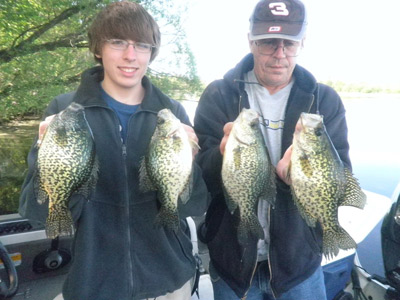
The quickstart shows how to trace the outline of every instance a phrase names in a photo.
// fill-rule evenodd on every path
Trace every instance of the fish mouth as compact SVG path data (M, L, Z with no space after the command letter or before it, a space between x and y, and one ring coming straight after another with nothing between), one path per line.
M61 120L68 119L69 117L73 115L84 114L85 111L83 106L74 102L72 102L68 107L57 114L56 117Z
M300 119L300 123L303 129L304 128L315 128L320 127L323 120L323 117L320 115L316 114L302 113Z

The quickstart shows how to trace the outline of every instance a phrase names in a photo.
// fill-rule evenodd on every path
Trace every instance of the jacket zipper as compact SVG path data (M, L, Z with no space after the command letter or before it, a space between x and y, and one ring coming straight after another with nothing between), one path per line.
M108 108L113 113L117 122L117 130L121 139L122 156L123 160L124 168L124 173L126 181L125 184L125 188L126 210L126 215L128 224L127 229L128 256L129 261L128 266L129 266L128 283L128 294L133 295L134 291L133 268L133 262L131 253L130 248L131 250L131 230L129 222L130 217L130 213L129 211L130 207L129 202L129 197L127 180L128 174L126 161L127 159L127 151L125 142L123 142L121 134L122 129L117 115L112 109Z
M271 284L272 280L272 270L270 260L270 251L268 251L268 266L270 275L270 279L269 281L271 289L272 294L274 298L275 299L276 299L276 295L273 289ZM242 300L246 300L247 296L248 293L251 287L252 282L254 278L255 273L257 268L257 263L256 263L251 276L250 281L249 287L242 298L240 299ZM268 219L270 223L270 227L271 225L271 206L269 206L268 209L268 215L269 215Z
M129 270L129 281L128 286L129 288L128 293L132 295L134 290L133 283L134 282L133 277L133 263L131 255L130 247L131 243L131 233L129 221L130 217L130 215L129 208L130 210L128 192L127 182L126 185L125 191L126 205L126 213L128 225L127 228L127 240L128 244ZM125 178L127 178L127 169L126 162L127 152L125 143L122 143L122 153L124 164L124 170Z
M272 274L272 270L270 256L270 252L271 246L270 248L271 241L270 239L268 254L268 265L270 276L269 282L272 295L273 295L274 299L277 299L276 294L272 286L272 278L273 278ZM269 229L271 233L271 223L272 225L271 218L271 206L269 206L268 209L268 219L270 224L269 225Z
M254 278L255 272L256 274L257 264L257 260L256 263L255 262L254 266L250 280L248 289L247 290L244 295L241 299L242 300L246 300L247 296L248 293L251 288L252 282Z
M129 288L128 292L131 296L132 295L134 290L133 281L134 283L133 276L133 262L130 249L131 249L130 244L131 246L131 233L129 221L130 217L130 213L129 211L130 207L129 202L128 191L127 182L126 184L125 192L126 204L126 213L128 225L127 228L127 233L128 251L129 265L128 263L129 269L129 275L128 273L129 279L128 288ZM124 170L125 178L127 178L127 169L126 162L127 152L125 143L122 143L122 153L124 164Z

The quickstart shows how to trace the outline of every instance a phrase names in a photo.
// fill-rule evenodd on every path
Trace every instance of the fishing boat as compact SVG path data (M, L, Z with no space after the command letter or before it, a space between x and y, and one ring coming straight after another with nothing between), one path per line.
M328 300L400 300L400 183L391 198L373 192L365 191L367 198L367 204L363 210L351 207L339 207L339 222L360 246L365 239L375 238L370 236L374 228L379 227L381 232L379 239L382 249L383 267L383 275L370 272L364 267L356 249L345 251L341 249L337 256L331 259L322 261ZM52 300L59 294L70 264L71 256L69 250L71 242L70 238L64 238L52 240L47 239L42 225L33 221L20 218L17 213L0 217L0 275L3 280L0 287L0 299L29 299ZM201 220L188 218L191 239L193 246L193 255L198 258L199 276L199 284L197 292L193 294L192 300L213 300L213 293L211 281L208 272L208 264L209 260L207 246L198 239L197 228ZM379 258L370 255L370 260L379 264Z
M400 183L391 198L372 192L364 190L367 196L367 203L363 210L352 207L339 207L339 222L358 244L362 243L366 238L375 238L369 236L375 227L382 227L382 248L384 267L384 275L370 273L363 266L357 253L357 249L339 251L338 255L330 259L323 258L322 263L328 300L400 300ZM202 264L200 268L202 272L199 281L198 295L193 295L191 300L213 300L212 286L208 270L208 264L209 260L207 247L197 239L195 221L189 220L194 248L194 255L200 257ZM379 264L380 260L376 257L368 258ZM395 237L392 233L398 233Z

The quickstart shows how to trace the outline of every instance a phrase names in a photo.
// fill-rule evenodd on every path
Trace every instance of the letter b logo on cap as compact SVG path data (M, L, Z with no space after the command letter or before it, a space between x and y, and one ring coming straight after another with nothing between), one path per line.
M274 3L270 3L269 6L270 10L273 15L288 16L289 14L289 12L286 7L286 4L282 2L272 2Z

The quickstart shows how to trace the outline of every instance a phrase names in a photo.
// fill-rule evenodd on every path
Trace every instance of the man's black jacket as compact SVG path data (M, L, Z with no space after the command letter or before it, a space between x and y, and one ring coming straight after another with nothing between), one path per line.
M253 57L250 53L233 69L226 74L223 79L212 82L206 89L201 97L196 113L194 123L201 149L198 158L208 188L213 198L206 217L206 237L212 265L224 281L242 298L249 288L256 265L257 255L257 240L249 240L245 247L239 246L233 217L227 209L222 191L221 176L222 157L219 147L223 134L223 126L228 122L234 121L244 106L248 108L249 104L243 81L244 74L253 69ZM314 273L321 262L322 232L321 227L310 228L301 217L291 196L290 188L278 179L276 205L270 212L270 228L269 267L271 275L271 287L276 297L300 283ZM350 168L349 151L345 110L339 95L331 88L321 84L317 84L315 79L307 70L297 65L294 70L295 81L290 93L285 114L285 123L282 138L282 155L292 143L295 126L302 112L321 113L324 117L324 122L328 133L343 162Z

